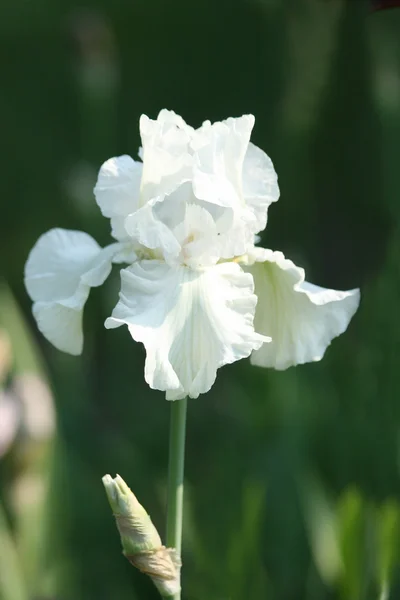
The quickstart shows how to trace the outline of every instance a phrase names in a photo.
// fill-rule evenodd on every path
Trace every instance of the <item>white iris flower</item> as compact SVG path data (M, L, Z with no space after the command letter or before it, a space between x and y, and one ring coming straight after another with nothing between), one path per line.
M142 145L139 162L125 155L108 160L101 167L94 193L103 215L110 218L112 235L117 241L102 249L87 233L55 229L41 236L29 255L25 271L26 288L33 301L33 313L43 335L58 348L72 354L83 351L82 312L91 287L102 285L110 272L112 263L126 262L129 266L121 271L121 298L105 324L110 329L126 324L133 339L143 343L146 349L145 379L152 388L165 391L167 399L174 400L207 392L214 383L218 367L249 356L255 365L279 369L321 359L332 339L344 332L359 303L359 290L341 292L320 288L305 282L303 270L279 253L253 246L255 235L266 227L268 207L279 198L277 176L269 157L249 141L255 118L249 115L212 124L206 121L197 131L190 127L175 113L162 109L156 121L142 115L140 122Z

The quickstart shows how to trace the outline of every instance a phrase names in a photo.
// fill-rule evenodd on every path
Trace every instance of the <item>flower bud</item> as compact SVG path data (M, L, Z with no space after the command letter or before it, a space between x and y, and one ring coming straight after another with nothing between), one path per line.
M150 576L161 595L166 598L172 596L180 591L180 570L181 564L180 559L175 550L167 548L162 545L161 539L150 517L122 478L118 474L114 479L109 475L105 475L102 480L113 512L120 535L124 554L132 564L142 572Z

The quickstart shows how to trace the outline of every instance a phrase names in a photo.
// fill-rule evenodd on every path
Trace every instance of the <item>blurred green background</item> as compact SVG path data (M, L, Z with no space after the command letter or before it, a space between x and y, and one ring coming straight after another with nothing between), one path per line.
M102 246L110 242L108 221L101 216L91 193L100 164L112 155L138 153L138 118L143 112L154 118L163 106L177 111L192 125L251 112L257 117L253 140L272 157L279 176L281 199L271 210L263 245L281 250L306 269L310 282L339 289L362 287L362 304L347 333L335 341L322 362L275 373L250 366L246 360L222 369L210 394L189 402L183 561L184 600L384 600L400 598L400 317L400 9L373 11L367 0L184 0L104 0L83 3L72 0L3 3L0 25L0 100L2 157L0 243L0 600L155 600L158 596L149 579L134 570L121 555L119 539L100 481L103 473L122 474L163 532L165 517L169 405L161 393L147 389L143 378L144 350L132 341L125 327L107 332L102 325L117 300L119 276L117 268L104 288L93 290L85 312L85 349L81 358L68 357L54 349L36 332L23 282L23 266L29 251L40 234L54 226L88 231Z

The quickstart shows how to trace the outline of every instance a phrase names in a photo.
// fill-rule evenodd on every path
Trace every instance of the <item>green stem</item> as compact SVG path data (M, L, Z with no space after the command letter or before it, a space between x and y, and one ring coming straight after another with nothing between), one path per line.
M184 399L171 402L171 414L170 429L169 452L168 485L167 524L166 541L167 547L174 548L180 557L181 551L183 508L184 469L187 399ZM180 600L181 594L179 593L170 598L170 600Z

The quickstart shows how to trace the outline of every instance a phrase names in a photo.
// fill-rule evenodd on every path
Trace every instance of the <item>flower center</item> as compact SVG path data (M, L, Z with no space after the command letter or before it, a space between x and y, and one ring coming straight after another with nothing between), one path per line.
M203 234L200 230L193 229L184 239L181 244L181 251L180 255L183 264L187 266L193 267L193 260L194 256L199 250L198 245L201 240Z

